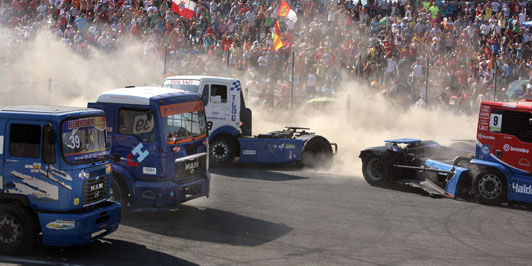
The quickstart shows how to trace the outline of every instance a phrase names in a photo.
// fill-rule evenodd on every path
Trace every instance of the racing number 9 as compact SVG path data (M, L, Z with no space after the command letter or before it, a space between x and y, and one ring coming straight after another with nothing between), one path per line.
M207 129L210 130L212 129L213 123L212 121L208 121L207 124Z

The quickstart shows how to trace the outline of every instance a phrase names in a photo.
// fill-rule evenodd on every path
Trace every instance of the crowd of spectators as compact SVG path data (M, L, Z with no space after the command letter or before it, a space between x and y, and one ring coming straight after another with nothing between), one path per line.
M111 53L130 42L138 42L144 44L144 57L156 57L166 62L166 71L170 74L219 75L222 66L246 77L245 87L260 100L271 97L274 89L288 90L291 80L293 63L293 81L299 100L331 93L346 79L357 79L376 93L382 93L396 102L404 104L428 103L442 105L467 111L485 99L503 100L532 98L531 87L521 80L529 80L532 68L532 44L528 21L529 2L511 0L489 1L353 0L286 0L297 15L297 24L277 15L281 0L198 0L193 19L186 19L172 12L172 2L168 0L0 0L0 23L6 27L23 31L24 40L32 39L37 30L50 29L60 42L64 43L80 54L87 54L90 46ZM278 51L273 50L273 28L278 20L285 45ZM287 94L282 92L281 97L286 99ZM425 84L428 75L429 85Z

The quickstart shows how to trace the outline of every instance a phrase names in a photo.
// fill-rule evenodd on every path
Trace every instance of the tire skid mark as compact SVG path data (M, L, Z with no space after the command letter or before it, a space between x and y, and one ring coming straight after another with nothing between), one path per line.
M468 237L470 236L462 234L457 235L452 228L451 223L456 221L453 220L456 217L464 217L460 214L463 212L468 212L467 216L472 216L473 212L487 207L482 205L474 206L472 205L471 207L467 207L457 210L456 215L450 215L446 218L445 223L445 227L449 235L455 240L463 245L470 250L479 254L476 256L488 259L491 258L496 258L500 262L506 262L503 264L511 265L515 263L507 259L506 257L494 254L482 248L477 247L474 243L469 243L461 238ZM476 233L477 236L487 237L482 231L482 224L488 221L484 220L477 224L473 224L472 223L473 227L472 231L465 231L471 233ZM487 242L485 238L476 240L481 240L484 244L488 244L495 245L498 241ZM461 229L460 227L456 227L457 229ZM470 218L469 221L473 221Z

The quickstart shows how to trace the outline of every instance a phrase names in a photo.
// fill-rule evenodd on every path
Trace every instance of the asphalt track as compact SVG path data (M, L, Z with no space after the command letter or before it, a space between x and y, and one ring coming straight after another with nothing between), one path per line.
M101 241L88 245L70 248L38 247L32 255L18 257L0 256L0 262L9 264L40 265L45 264L118 265L373 265L530 265L532 261L532 211L523 206L485 206L472 202L442 198L432 198L416 190L409 190L398 187L390 189L370 187L357 172L351 176L303 171L291 166L270 167L253 165L235 165L229 168L212 169L211 197L192 201L174 211L136 214L124 219L118 231Z

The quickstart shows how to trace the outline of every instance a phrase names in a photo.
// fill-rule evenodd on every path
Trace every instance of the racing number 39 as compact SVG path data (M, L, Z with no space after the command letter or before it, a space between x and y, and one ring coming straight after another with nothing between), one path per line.
M148 121L143 119L139 119L136 124L135 127L136 127L136 131L144 131L149 130L151 126L149 122Z

